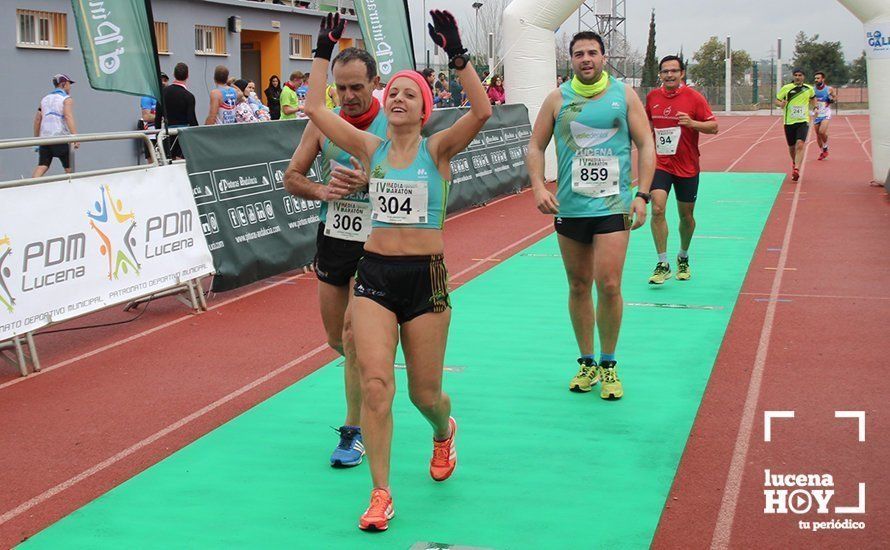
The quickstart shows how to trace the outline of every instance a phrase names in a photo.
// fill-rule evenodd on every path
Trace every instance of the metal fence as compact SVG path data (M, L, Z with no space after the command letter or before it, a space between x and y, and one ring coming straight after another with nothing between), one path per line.
M147 164L127 166L68 174L64 174L6 181L0 181L0 189L36 185L57 181L134 171L158 166L167 163L163 150L159 150L148 136L153 132L118 132L114 133L72 135L44 138L13 139L0 141L0 151L21 148L59 144L67 144L91 142L105 142L123 140L135 140L148 153ZM0 340L0 358L18 368L23 377L31 370L40 372L41 366L33 332L28 332L5 340ZM125 311L145 302L165 296L174 296L197 312L206 311L207 307L203 288L199 279L192 279L175 283L140 297L125 305ZM43 329L56 323L50 323L40 327Z
M778 110L775 103L775 89L768 85L760 85L756 87L752 85L741 85L732 87L732 111ZM833 107L835 111L868 109L868 89L861 87L842 87L837 89L838 98ZM705 97L714 111L723 111L725 107L726 95L726 87L708 87L697 86L693 88ZM648 87L636 87L635 89L641 99L645 101L646 95L654 88Z

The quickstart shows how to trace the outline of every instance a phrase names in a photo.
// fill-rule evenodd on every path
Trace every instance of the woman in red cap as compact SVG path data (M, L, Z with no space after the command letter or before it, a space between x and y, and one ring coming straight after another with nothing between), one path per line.
M470 65L453 15L433 9L429 29L433 41L449 55L451 67L460 73L472 108L450 127L424 139L420 132L433 110L432 91L420 73L405 70L392 76L384 91L384 111L388 119L388 140L357 129L324 107L325 80L334 46L342 35L346 21L333 14L322 20L305 109L311 120L332 142L355 157L369 174L373 229L364 247L365 253L358 266L351 310L356 352L362 376L362 430L373 483L371 502L358 524L362 530L385 530L394 513L389 485L390 457L393 424L391 407L395 391L394 362L400 336L406 360L410 399L433 427L433 452L429 473L437 482L449 478L456 465L455 437L457 429L448 395L442 391L443 364L450 316L450 307L444 258L443 228L450 177L450 160L469 145L492 113L484 88L475 70Z

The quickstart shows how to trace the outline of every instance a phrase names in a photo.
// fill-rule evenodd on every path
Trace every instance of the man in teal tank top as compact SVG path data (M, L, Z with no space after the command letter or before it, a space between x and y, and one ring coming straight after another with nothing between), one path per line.
M361 464L364 450L359 422L361 406L360 378L353 351L351 327L346 313L358 261L363 253L363 246L371 228L371 210L368 197L368 177L357 161L331 142L310 122L306 127L285 175L285 187L290 193L305 199L322 201L321 216L317 238L317 252L314 266L319 282L319 303L329 345L345 356L345 386L347 409L344 425L339 428L340 441L329 460L333 467L349 467ZM379 103L372 95L379 81L375 60L367 51L347 47L333 60L333 75L341 101L340 116L355 126L385 139L387 122ZM306 176L319 152L321 156L320 185Z
M549 94L537 117L530 142L527 163L537 206L542 213L555 215L555 227L569 284L569 311L580 353L580 370L568 385L571 391L588 392L600 381L602 399L620 399L624 390L617 374L616 348L622 315L621 277L631 230L644 225L655 163L655 146L644 108L634 90L608 75L605 69L605 50L602 37L586 30L575 35L569 45L574 77ZM544 150L555 135L557 152L557 189L555 195L545 187ZM639 192L632 192L631 140L638 149ZM598 324L601 351L598 363L594 355L594 327ZM597 290L597 303L595 311L592 295L594 282Z

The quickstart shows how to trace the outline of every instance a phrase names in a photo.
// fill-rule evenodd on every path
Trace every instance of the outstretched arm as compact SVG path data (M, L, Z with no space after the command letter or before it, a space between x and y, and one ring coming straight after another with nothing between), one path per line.
M469 62L459 70L465 93L471 105L470 110L466 113L451 126L433 135L428 142L430 151L437 163L449 163L452 158L467 147L492 115L492 109L486 92L475 70ZM450 59L465 53L456 21L449 11L431 10L432 24L428 24L429 33L435 43L446 51Z
M626 97L628 106L628 124L632 140L638 149L638 171L639 191L643 193L649 193L655 170L656 160L656 153L653 135L649 127L644 107L635 91L627 87ZM631 229L637 229L645 223L646 217L646 202L641 198L635 197L632 202L632 211L634 219Z
M533 128L528 148L526 162L537 209L544 214L559 214L559 203L555 196L545 187L545 151L552 138L555 120L554 113L559 102L561 93L558 88L549 93L539 112Z
M366 168L370 163L370 158L380 141L377 137L354 127L325 106L325 95L327 75L333 50L344 30L346 21L340 19L339 13L326 15L322 20L317 41L316 55L310 73L309 88L304 109L306 114L321 133L345 151L356 157Z

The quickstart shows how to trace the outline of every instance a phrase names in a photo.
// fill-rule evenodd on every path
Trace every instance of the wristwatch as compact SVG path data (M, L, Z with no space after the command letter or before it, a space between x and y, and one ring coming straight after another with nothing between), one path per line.
M635 196L643 199L646 204L649 204L651 200L651 196L649 193L637 192Z
M458 54L451 58L449 61L448 67L452 69L459 70L464 69L467 65L469 61L469 57L465 54Z

